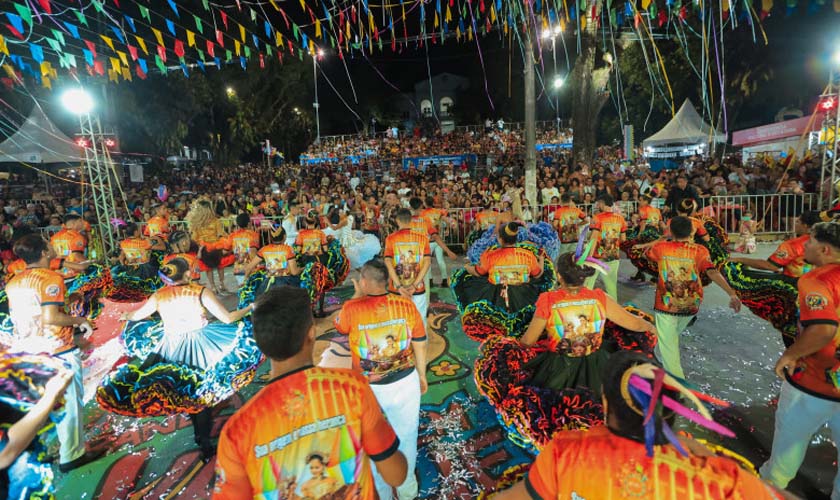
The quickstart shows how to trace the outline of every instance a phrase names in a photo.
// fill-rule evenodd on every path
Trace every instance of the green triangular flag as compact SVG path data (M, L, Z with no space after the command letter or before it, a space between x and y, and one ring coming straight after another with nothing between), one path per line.
M94 6L97 12L103 13L104 11L104 7L102 3L96 0L91 0L91 2Z
M75 60L75 55L71 54L64 54L66 57L66 61L69 65L69 66L74 68L77 67L76 58Z
M196 16L194 16L195 25L198 32L202 34L203 34L203 26L200 18Z
M293 29L293 35L295 40L298 41L299 41L299 30L297 25L295 24L292 25Z
M142 5L138 4L141 13L141 17L146 19L150 22L152 21L151 20L148 8Z
M204 52L200 49L197 50L200 59L203 63L205 60L205 56Z
M88 26L88 24L85 16L83 12L74 9L73 11L74 13L77 17L79 21L79 23L85 26Z
M301 49L298 49L298 56L301 61L303 60L303 53Z
M330 36L330 40L331 46L333 49L336 47L336 43L334 37Z
M50 29L55 39L62 45L66 45L66 43L64 38L64 34L60 31L54 29Z
M249 46L245 45L244 48L244 54L247 60L248 59L249 59L251 55L251 52Z
M230 62L232 59L232 53L230 50L226 50L226 62Z
M353 49L358 50L360 48L360 44L358 43L352 43L351 45Z
M155 62L158 68L161 72L161 73L165 74L167 73L167 69L164 63L161 59L159 55L155 54Z
M269 56L269 57L273 55L273 53L272 49L270 45L266 45L266 48L267 56Z
M62 51L58 41L52 39L47 37L43 38L53 50L58 53L61 53Z
M207 0L202 0L202 3L205 10L208 11L210 10L209 1Z
M253 10L255 9L250 8L250 12L252 21L255 22L256 22L257 17L257 13Z
M656 3L656 1L651 1L651 3L649 7L649 14L651 18L651 19L655 19L658 15L658 11Z
M60 68L69 68L69 64L67 61L66 55L65 54L61 54L60 56L59 54L59 64Z
M32 26L32 17L31 10L28 6L15 3L14 6L19 15L28 25Z

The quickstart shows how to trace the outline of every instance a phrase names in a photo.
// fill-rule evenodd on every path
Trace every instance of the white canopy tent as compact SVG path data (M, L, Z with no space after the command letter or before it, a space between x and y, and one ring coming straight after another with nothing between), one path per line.
M0 144L0 163L73 163L77 164L82 161L80 147L52 123L40 107L36 105L26 120L16 132Z
M686 99L674 117L659 131L643 141L643 145L646 157L663 158L685 156L689 156L697 154L705 154L709 144L726 142L726 136L717 132L700 117L690 100Z

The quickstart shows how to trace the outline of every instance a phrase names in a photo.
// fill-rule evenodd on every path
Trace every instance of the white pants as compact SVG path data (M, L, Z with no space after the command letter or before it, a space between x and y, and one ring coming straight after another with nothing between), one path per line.
M415 474L421 393L418 374L415 369L411 374L395 382L388 384L371 384L371 388L384 414L391 425L400 441L399 451L403 453L407 461L407 475L405 481L397 489L397 499L402 500L410 500L418 497L419 487ZM374 466L373 473L375 484L380 500L391 500L393 496L392 492L393 488L385 482Z
M60 445L59 458L59 463L64 464L79 458L85 453L84 437L82 416L83 404L83 375L80 349L73 349L72 351L56 356L66 364L73 374L73 378L66 390L65 395L64 416L57 426L57 433Z
M427 325L427 317L429 301L429 289L427 286L425 293L421 294L413 295L412 300L419 312L423 322L424 328L425 329Z
M782 385L777 410L775 416L775 428L770 459L760 468L760 476L779 488L784 489L797 473L804 459L813 435L824 425L828 425L836 447L840 436L840 403L812 396L794 387L785 380ZM840 471L835 476L831 498L833 500L840 500Z
M430 245L431 251L434 256L441 274L441 280L448 280L449 277L446 262L444 257L444 253L442 247L435 242L431 242ZM428 284L431 278L431 268L426 275L426 283Z
M602 280L605 291L613 300L618 300L617 293L617 283L620 260L605 261L609 269L606 275L600 272L595 272L595 274L585 280L584 286L591 289L594 289L596 281L599 276Z
M666 371L680 378L685 378L684 372L681 363L679 342L681 333L686 329L694 316L680 316L663 313L656 311L654 315L658 341L655 350L656 357L661 361L663 366Z

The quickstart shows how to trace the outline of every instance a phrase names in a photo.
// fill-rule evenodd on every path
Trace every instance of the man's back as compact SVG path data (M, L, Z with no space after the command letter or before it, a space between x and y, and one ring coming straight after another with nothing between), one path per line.
M275 378L228 420L221 433L218 449L217 474L214 499L262 498L340 498L370 500L376 498L369 459L382 460L396 452L399 442L391 427L386 421L372 392L362 376L349 370L306 367Z

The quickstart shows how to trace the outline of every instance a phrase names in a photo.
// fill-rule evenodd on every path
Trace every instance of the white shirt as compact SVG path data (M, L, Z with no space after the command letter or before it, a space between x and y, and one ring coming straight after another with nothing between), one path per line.
M542 200L544 204L550 203L552 197L558 197L559 199L560 194L556 186L551 188L543 188L541 191L542 196Z
M282 226L286 233L286 245L293 246L298 234L298 230L294 221L294 218L288 216L283 219Z

